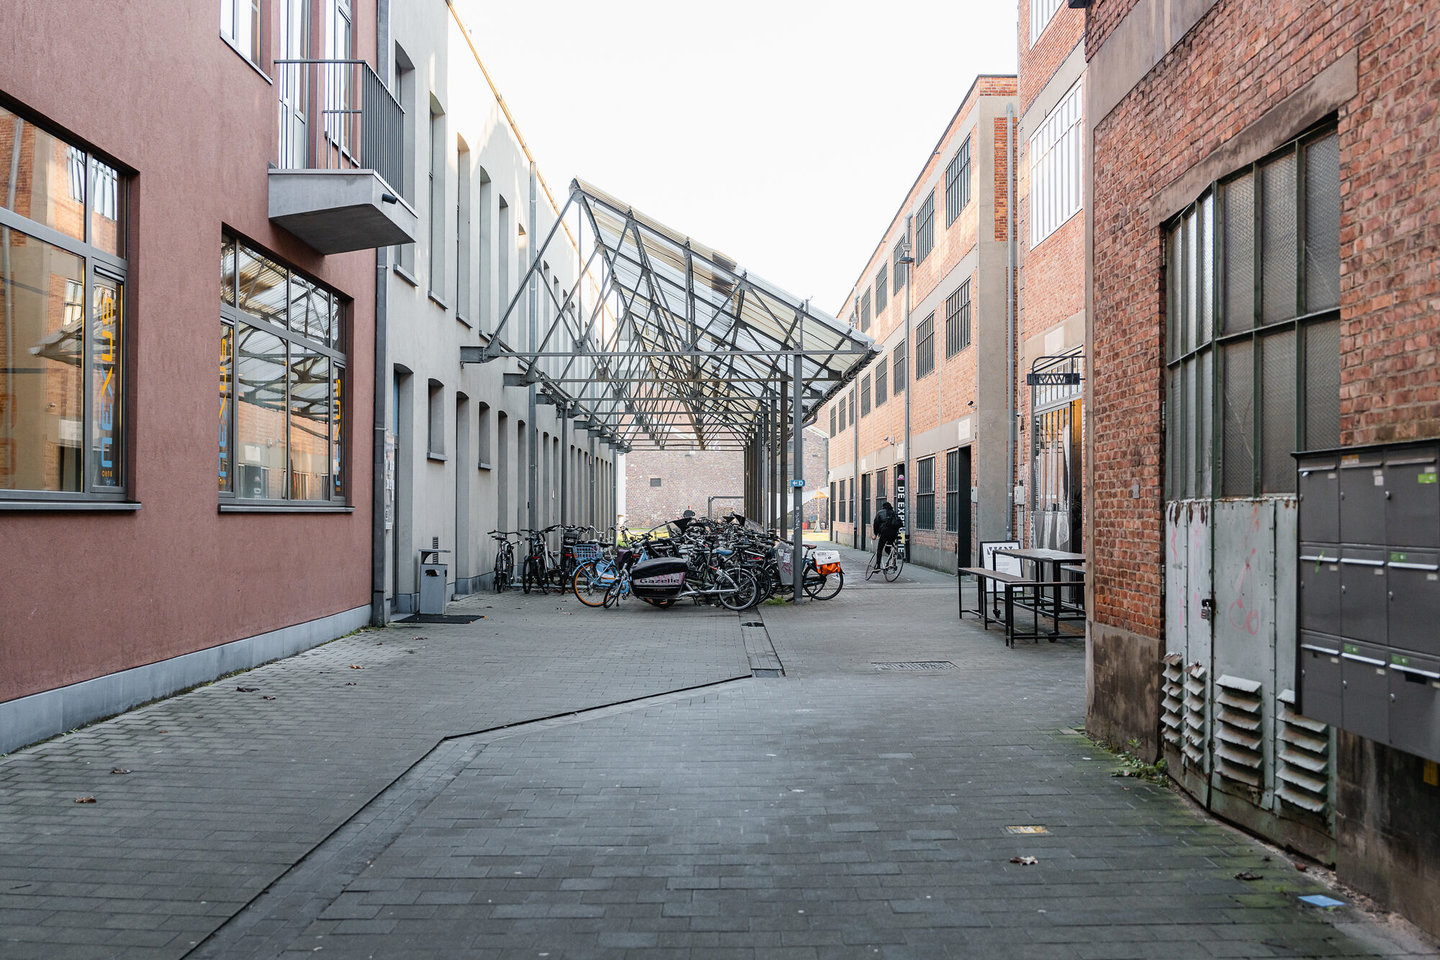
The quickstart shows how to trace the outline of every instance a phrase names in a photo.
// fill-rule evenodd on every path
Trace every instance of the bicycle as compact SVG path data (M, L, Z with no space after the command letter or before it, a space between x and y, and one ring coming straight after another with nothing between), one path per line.
M511 532L492 530L487 533L498 543L493 573L493 585L496 592L502 592L514 584L514 546L509 538L518 534Z
M867 560L864 577L868 582L876 572L882 572L887 582L895 582L904 566L904 547L897 541L885 544L883 557L879 543L874 551Z
M547 566L549 552L543 531L529 529L518 532L529 539L529 545L522 569L522 591L528 595L535 587L543 593L548 594L552 575Z

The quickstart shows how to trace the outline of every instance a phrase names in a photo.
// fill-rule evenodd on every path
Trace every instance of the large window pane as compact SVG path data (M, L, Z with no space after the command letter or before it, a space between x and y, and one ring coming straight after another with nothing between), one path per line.
M86 191L86 164L85 153L0 106L0 207L54 229L78 241L83 241Z
M1296 292L1298 284L1296 248L1297 241L1296 190L1296 172L1294 154L1286 154L1261 167L1263 214L1261 224L1262 246L1262 321L1267 324L1292 318L1296 315Z
M91 329L89 343L91 355L92 453L89 471L91 486L98 488L119 488L122 484L122 417L123 287L120 283L97 276L92 286Z
M1252 175L1248 174L1227 183L1224 188L1224 305L1222 331L1228 333L1252 329L1254 322L1254 184Z
M1226 346L1222 354L1223 410L1222 456L1223 460L1222 496L1251 496L1254 492L1254 378L1252 353L1253 343L1249 338Z
M344 394L343 387L345 380L343 367L334 364L333 389L333 403L331 433L331 495L337 498L343 498L345 494L342 441L344 436L343 429ZM480 446L481 455L488 459L488 412L482 403Z
M289 330L323 343L329 343L330 305L327 293L300 276L292 275L290 279L289 294Z
M290 424L290 498L297 500L328 500L330 496L330 362L327 356L309 350L298 344L291 344Z
M1306 194L1305 265L1306 313L1338 307L1339 303L1339 220L1340 214L1338 137L1333 134L1309 145L1306 149Z
M287 323L288 306L286 281L287 273L283 267L237 243L238 284L237 305L240 309L283 326Z
M1340 446L1339 392L1340 384L1339 341L1340 321L1336 318L1320 323L1311 324L1304 327L1305 350L1305 449L1322 449Z
M231 438L232 407L234 400L233 365L234 328L222 323L219 362L219 431L218 454L218 487L221 492L234 492L233 465L234 459Z
M1296 332L1290 329L1265 337L1260 342L1262 387L1262 456L1261 477L1263 493L1281 493L1295 491L1295 467L1291 452L1296 449Z
M0 341L0 489L70 492L81 492L84 409L83 375L84 299L84 264L82 258L16 230L0 227L0 317L5 318Z
M237 448L238 458L237 495L244 498L282 499L285 492L287 384L286 344L279 337L255 327L239 325L237 329Z
M123 185L117 169L89 157L90 213L90 243L107 253L117 256L125 256L124 218L125 206L120 195Z

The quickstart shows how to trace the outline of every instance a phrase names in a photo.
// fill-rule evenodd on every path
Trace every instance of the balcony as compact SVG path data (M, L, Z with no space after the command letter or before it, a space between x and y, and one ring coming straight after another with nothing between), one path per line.
M323 255L413 242L418 229L418 218L393 185L401 181L404 111L367 63L357 60L277 60L279 111L279 158L269 173L269 218Z

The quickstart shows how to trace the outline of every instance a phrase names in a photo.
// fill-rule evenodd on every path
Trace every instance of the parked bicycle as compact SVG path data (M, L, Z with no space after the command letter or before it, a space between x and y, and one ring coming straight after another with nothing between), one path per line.
M496 557L493 572L493 585L496 592L502 592L514 584L514 545L510 538L518 535L517 533L497 530L491 530L487 534L497 541Z

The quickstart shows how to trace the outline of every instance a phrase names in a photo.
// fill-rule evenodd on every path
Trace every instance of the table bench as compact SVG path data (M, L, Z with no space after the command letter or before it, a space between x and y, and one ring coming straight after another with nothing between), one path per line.
M987 630L991 620L1004 624L1006 631L1006 645L1013 647L1015 639L1048 639L1053 642L1060 634L1059 623L1063 618L1057 605L1052 605L1047 612L1042 602L1043 590L1078 586L1075 580L1055 581L1042 581L983 567L958 568L958 575L973 575L978 579L977 606L973 611L960 610L962 617L965 612L974 612ZM1028 608L1034 613L1034 629L1030 632L1018 632L1015 627L1015 591L1030 592ZM1001 593L1004 597L1004 614L992 613L992 603L998 601ZM1047 616L1051 622L1049 630L1041 630L1041 622Z

